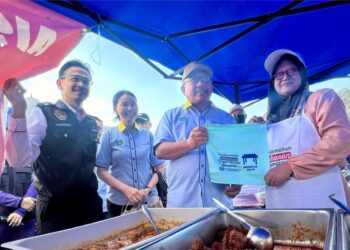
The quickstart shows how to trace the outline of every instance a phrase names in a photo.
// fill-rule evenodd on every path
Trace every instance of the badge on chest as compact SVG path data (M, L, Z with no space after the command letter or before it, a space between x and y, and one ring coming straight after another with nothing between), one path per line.
M63 121L67 119L67 114L63 111L59 109L55 109L54 112L55 117L60 120Z

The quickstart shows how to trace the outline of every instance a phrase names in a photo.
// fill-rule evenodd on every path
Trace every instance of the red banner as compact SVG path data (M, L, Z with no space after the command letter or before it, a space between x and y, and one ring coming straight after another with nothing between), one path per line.
M34 3L28 0L10 0L4 1L0 0L0 60L1 64L0 69L0 175L3 167L4 147L4 143L1 114L3 112L2 103L3 94L1 89L3 84L6 79L13 77L20 79L24 79L49 70L59 65L60 62L73 47L79 42L82 37L82 32L84 25Z
M18 1L11 0L7 1L0 1L0 60L1 64L0 71L0 87L7 78L15 77L22 79L47 71L59 65L60 62L73 47L79 42L82 37L82 32L84 25L32 2L28 0L24 0Z

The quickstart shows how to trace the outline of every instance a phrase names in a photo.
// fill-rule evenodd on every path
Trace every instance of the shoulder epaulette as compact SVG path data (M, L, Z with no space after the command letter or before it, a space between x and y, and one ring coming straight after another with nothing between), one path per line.
M101 122L102 124L102 120L95 116L94 116L87 114L86 115L87 118L92 120Z
M54 105L52 103L48 102L41 102L43 103L38 103L37 106L45 106Z
M49 106L53 106L55 105L49 102L41 102L43 103L39 103L35 106L42 108L51 107Z

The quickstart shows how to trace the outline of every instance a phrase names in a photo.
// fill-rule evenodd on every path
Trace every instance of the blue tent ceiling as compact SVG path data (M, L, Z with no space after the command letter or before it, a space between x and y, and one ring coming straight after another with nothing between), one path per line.
M269 77L264 70L263 63L268 54L276 49L287 48L299 52L303 57L309 69L310 83L336 77L346 77L350 72L350 6L349 1L190 1L97 1L85 0L59 1L35 0L40 4L78 21L91 28L93 32L100 33L104 37L132 50L167 79L179 79L179 74L185 65L191 61L198 61L208 65L214 70L214 92L226 98L232 102L245 102L266 97ZM172 74L166 74L151 61L155 61L174 71Z

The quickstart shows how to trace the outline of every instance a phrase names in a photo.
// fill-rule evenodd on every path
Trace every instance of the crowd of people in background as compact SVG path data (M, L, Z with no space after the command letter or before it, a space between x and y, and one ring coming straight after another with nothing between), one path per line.
M152 125L148 115L140 112L137 97L128 90L121 90L115 93L112 102L112 108L116 115L117 125L102 134L103 125L99 118L85 113L83 103L89 95L92 78L89 66L78 60L67 61L60 69L56 83L62 98L55 103L41 103L26 117L25 91L16 78L5 81L4 94L12 105L13 111L9 118L6 139L7 164L1 176L2 187L11 182L16 186L21 175L26 174L26 185L14 190L4 189L0 193L1 214L0 235L2 242L66 229L121 215L131 209L144 204L151 205L161 200L163 207L213 207L212 197L217 198L227 206L233 208L232 198L238 197L247 187L233 184L220 184L211 182L205 144L210 140L205 124L245 124L247 116L242 106L236 103L227 112L216 107L211 100L213 89L213 70L206 65L194 62L187 65L183 70L181 90L184 96L184 104L166 111L158 125L154 135L149 131ZM265 68L270 77L267 112L264 117L254 116L248 121L268 124L269 150L283 147L287 141L293 144L292 156L278 166L269 169L264 178L266 185L266 208L315 208L334 207L327 195L334 192L341 201L350 203L350 194L347 184L340 171L345 167L347 158L350 153L350 125L343 103L334 91L327 89L309 92L307 67L301 56L291 50L276 50L268 56L265 62ZM102 200L98 193L98 176L100 180L101 188L105 194L107 214L103 215ZM232 143L238 143L232 137Z

